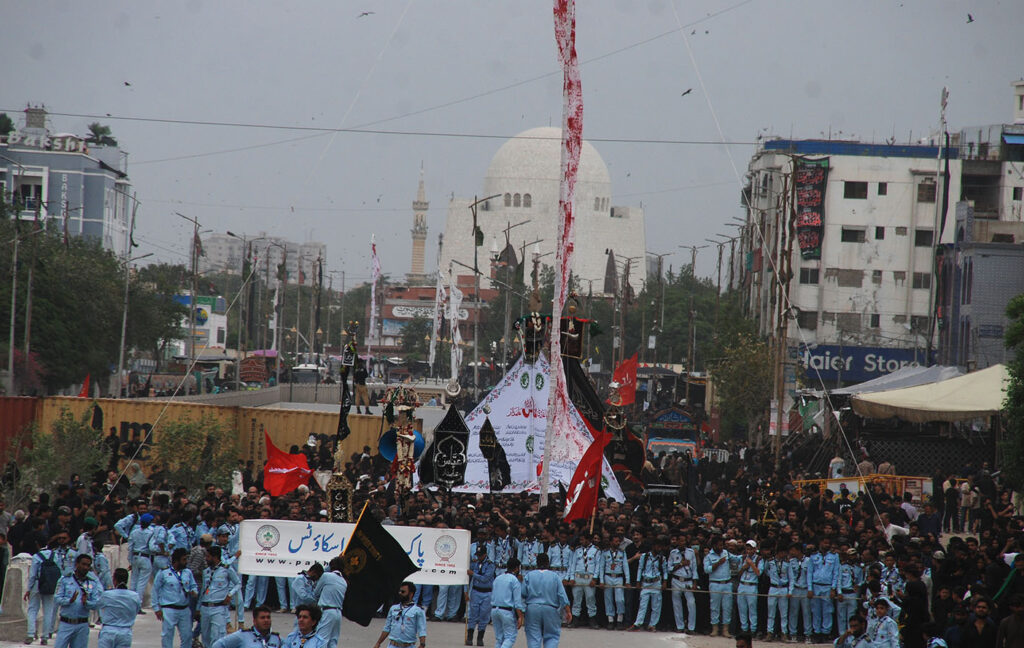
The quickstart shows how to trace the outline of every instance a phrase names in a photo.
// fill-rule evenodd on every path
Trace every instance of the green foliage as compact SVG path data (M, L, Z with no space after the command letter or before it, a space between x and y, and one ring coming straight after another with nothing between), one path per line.
M156 438L155 461L166 469L168 483L174 486L183 485L193 494L199 493L207 481L226 489L230 486L231 474L237 463L238 452L234 430L225 425L212 416L205 414L195 422L187 417L172 421L161 422L154 434Z
M93 122L88 125L89 134L86 138L87 142L104 146L117 146L117 140L112 136L112 132L109 126L103 125L98 122Z
M1014 359L1007 364L1009 376L1002 417L1003 426L1001 443L999 448L1002 456L1000 467L1002 471L1001 481L1014 490L1024 490L1024 293L1015 297L1009 302L1006 312L1010 323L1005 335L1005 345L1014 355Z
M737 425L747 425L748 431L753 432L761 422L770 403L773 385L773 355L768 345L762 340L751 334L739 334L724 347L721 355L712 368L712 378L719 398L723 421L722 429L728 430Z
M57 483L66 483L72 474L78 474L88 480L96 471L104 466L107 457L102 445L102 433L91 427L92 408L88 408L81 417L77 418L67 409L63 409L48 431L37 427L33 430L31 447L23 451L19 461L22 482L35 490L52 491Z
M5 113L0 113L0 136L6 136L11 132L15 130L15 125L9 116Z
M32 273L31 362L38 363L43 392L52 392L83 381L87 374L101 382L117 361L119 351L124 284L124 269L121 261L92 238L72 237L65 246L58 227L32 235L32 225L0 219L0 240L9 241L21 235L17 273L17 313L15 341L23 346L29 269ZM174 333L181 311L156 292L153 287L136 279L130 281L129 345L148 350L154 348L160 339ZM12 246L8 248L0 257L0 320L7 322L10 316ZM6 363L7 346L3 345L0 355ZM19 390L24 393L31 385L20 385Z
M402 349L409 362L418 360L423 361L427 360L429 352L429 343L428 339L431 333L432 320L425 318L417 317L406 322L402 330Z

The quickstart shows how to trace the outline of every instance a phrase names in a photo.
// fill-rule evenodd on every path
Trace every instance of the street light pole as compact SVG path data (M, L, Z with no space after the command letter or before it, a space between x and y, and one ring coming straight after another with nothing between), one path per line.
M474 358L473 367L474 383L473 387L474 401L479 397L479 360L478 345L480 317L481 313L480 302L480 276L478 264L478 246L483 242L477 240L478 225L477 220L477 208L478 204L500 196L502 194L495 194L481 199L474 198L474 202L469 207L472 213L473 225L474 259L473 258L474 280L475 284L474 291L475 312L474 325L474 338L473 342Z
M122 394L125 390L123 378L126 343L126 331L128 315L129 299L130 267L131 262L140 260L154 255L152 252L138 257L125 259L125 273L123 303L123 310L121 334L119 349L118 372L118 391L116 397L120 398ZM127 393L123 394L127 397Z
M16 315L17 277L19 247L22 236L17 234L11 242L14 244L12 260L12 278L9 335L8 369L7 396L13 396L15 387L14 368L14 355ZM41 228L24 235L25 237L33 235L43 231Z

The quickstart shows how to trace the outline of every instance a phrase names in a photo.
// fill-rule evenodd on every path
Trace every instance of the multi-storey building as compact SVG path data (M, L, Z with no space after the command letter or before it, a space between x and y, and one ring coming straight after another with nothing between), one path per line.
M319 242L298 243L260 232L254 235L216 233L208 234L202 238L203 255L199 259L199 272L222 272L230 274L240 274L244 266L244 258L248 249L251 261L257 264L257 270L262 277L269 270L269 276L274 277L277 268L283 263L286 270L286 281L290 283L309 283L314 281L317 259L326 260L326 245Z
M45 107L28 107L24 112L24 123L16 130L0 138L0 196L18 208L18 217L25 220L39 219L45 228L56 228L70 236L89 237L99 241L103 247L120 256L127 250L131 212L131 187L127 172L127 157L110 136L95 142L74 134L51 131Z

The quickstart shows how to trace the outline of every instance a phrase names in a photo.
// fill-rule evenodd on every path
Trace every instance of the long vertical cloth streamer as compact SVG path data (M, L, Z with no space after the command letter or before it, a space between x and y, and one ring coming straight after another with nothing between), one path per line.
M575 188L582 144L583 116L582 88L575 44L575 0L555 0L553 12L555 37L563 70L563 114L561 150L561 173L559 197L559 214L550 347L552 387L550 391L540 497L542 506L546 504L549 487L549 466L552 460L578 459L585 450L580 441L570 432L572 425L569 415L569 399L564 370L561 361L559 321L567 296L574 249L574 208Z

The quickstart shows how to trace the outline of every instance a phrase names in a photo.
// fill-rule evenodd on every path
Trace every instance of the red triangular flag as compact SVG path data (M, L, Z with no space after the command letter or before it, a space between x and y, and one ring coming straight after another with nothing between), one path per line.
M311 472L305 454L288 454L276 447L267 433L265 431L265 439L268 457L267 463L264 469L264 487L271 496L279 496L292 492L300 486L307 483Z
M635 352L633 356L623 361L615 370L613 374L613 381L619 384L618 390L621 402L612 404L623 406L635 403L637 382L638 356Z
M78 395L79 398L88 398L90 390L90 376L87 374L80 391Z
M596 509L601 482L603 455L604 448L609 442L612 436L602 431L595 431L584 418L584 423L594 439L583 455L573 475L568 488L564 516L564 520L568 522L577 519L584 519L592 515Z

